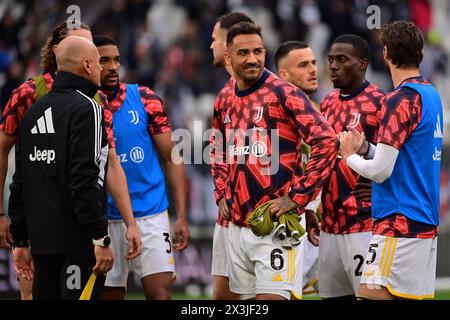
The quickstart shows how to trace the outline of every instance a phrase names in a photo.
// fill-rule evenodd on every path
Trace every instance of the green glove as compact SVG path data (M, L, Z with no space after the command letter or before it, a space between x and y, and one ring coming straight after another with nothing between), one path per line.
M267 202L258 207L253 211L250 214L248 221L249 226L255 235L260 236L264 236L268 235L272 232L274 225L269 210L269 203Z
M288 212L281 215L279 219L279 223L273 236L281 242L283 247L288 247L288 248L299 245L301 242L301 238L305 232L304 228L300 224L301 217L297 215L296 210L292 210Z

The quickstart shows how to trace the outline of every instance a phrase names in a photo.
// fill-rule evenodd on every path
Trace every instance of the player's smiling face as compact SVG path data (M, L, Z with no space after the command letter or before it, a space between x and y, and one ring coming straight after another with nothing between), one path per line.
M101 82L102 88L109 90L117 86L119 81L120 60L120 56L119 49L114 45L106 45L97 47L100 55L100 63L103 68L101 75Z
M359 79L361 60L356 54L352 44L345 43L334 43L331 47L328 56L328 62L330 73L330 78L333 83L335 88L345 88L349 87Z
M234 37L233 42L229 44L225 56L227 64L231 64L235 76L237 81L241 81L249 86L255 82L260 76L264 68L266 51L263 45L262 38L257 34L241 34Z

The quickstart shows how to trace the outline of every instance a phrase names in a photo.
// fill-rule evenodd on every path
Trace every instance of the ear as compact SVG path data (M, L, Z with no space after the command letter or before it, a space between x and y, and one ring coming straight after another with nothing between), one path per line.
M280 69L278 73L279 73L280 78L285 81L289 81L289 75L287 71L288 70L282 69Z
M388 51L387 46L383 46L383 56L384 60L388 60L387 61L389 60L388 54Z
M360 61L360 69L361 71L365 71L368 67L369 62L367 58L362 58Z
M84 59L82 63L83 68L85 72L89 75L91 75L92 71L91 65L88 59Z
M231 66L231 58L229 53L227 49L224 53L224 57L225 65L227 66Z

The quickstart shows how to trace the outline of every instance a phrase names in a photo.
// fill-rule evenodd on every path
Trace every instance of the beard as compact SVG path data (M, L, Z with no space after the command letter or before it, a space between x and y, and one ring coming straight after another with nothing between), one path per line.
M260 66L256 66L255 64L255 70L254 68L252 72L249 72L247 69L248 66L243 66L238 74L239 74L240 77L244 82L249 83L256 81L260 77L262 72L263 72L263 68Z
M101 86L101 90L104 91L112 91L116 90L119 86L119 82L118 82L114 85L107 85L102 83Z

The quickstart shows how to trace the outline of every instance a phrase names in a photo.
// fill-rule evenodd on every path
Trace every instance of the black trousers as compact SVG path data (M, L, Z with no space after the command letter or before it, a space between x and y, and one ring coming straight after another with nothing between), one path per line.
M78 300L91 274L96 262L93 248L89 248L80 252L65 254L33 255L35 272L32 291L34 300ZM91 300L99 300L104 286L105 276L97 276L93 291L92 290Z

